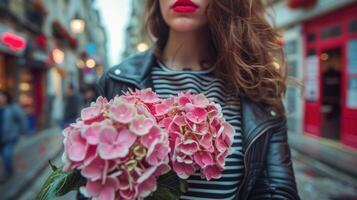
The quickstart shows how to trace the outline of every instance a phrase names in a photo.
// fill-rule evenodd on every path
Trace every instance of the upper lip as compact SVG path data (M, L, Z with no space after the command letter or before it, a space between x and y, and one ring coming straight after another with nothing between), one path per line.
M198 8L198 6L190 0L177 0L173 5L172 7L181 6L192 6Z

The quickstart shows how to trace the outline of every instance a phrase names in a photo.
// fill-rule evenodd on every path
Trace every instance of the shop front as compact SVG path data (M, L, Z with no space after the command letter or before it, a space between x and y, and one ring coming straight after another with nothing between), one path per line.
M13 30L11 28L0 24L0 89L8 92L13 96L13 100L21 105L27 116L28 120L29 128L26 132L30 133L38 129L43 127L41 121L44 117L44 112L43 108L45 104L45 92L44 94L46 79L46 70L45 59L46 61L45 51L39 49L29 40L30 36L21 33Z
M357 148L357 43L357 2L352 5L310 20L304 23L305 62L304 66L304 103L305 112L304 117L304 132L310 136L327 138L338 141L349 147Z

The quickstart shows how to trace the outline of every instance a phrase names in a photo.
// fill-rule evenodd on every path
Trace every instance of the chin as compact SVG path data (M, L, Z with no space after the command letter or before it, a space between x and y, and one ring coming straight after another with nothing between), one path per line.
M174 20L171 24L170 22L170 27L174 30L180 32L189 32L198 30L204 27L204 24L198 23L193 20L189 19L177 19L179 20Z

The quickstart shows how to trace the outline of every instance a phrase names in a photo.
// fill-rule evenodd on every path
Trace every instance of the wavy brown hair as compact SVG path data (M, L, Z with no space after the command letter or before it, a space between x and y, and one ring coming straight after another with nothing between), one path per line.
M279 114L284 114L284 108L282 102L282 98L286 90L286 73L282 46L278 44L277 40L280 36L277 31L268 22L266 18L266 9L264 3L260 0L212 0L207 11L207 15L209 22L209 28L211 36L212 44L216 52L216 63L220 76L226 79L229 86L255 102L260 102L273 107L277 110ZM149 32L156 40L154 50L156 56L160 57L161 52L165 46L169 36L169 28L162 16L160 9L159 0L148 0L146 9L147 13L147 22L146 27Z

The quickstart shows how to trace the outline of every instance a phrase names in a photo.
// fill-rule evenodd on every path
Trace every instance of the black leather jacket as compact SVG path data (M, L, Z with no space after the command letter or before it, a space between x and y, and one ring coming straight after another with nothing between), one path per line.
M253 102L241 95L242 115L242 123L244 151L245 153L244 157L245 173L243 179L238 189L238 198L243 200L250 199L299 199L293 170L289 146L287 142L287 130L285 117L278 117L274 110L262 104ZM99 94L108 98L113 98L116 94L121 94L129 88L137 88L142 89L152 87L151 72L151 67L156 64L156 60L153 55L151 49L146 52L134 55L125 60L120 64L109 69L101 78L98 85Z

